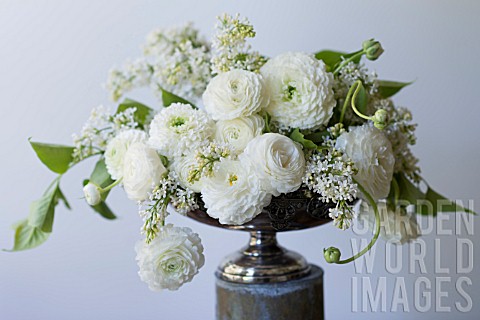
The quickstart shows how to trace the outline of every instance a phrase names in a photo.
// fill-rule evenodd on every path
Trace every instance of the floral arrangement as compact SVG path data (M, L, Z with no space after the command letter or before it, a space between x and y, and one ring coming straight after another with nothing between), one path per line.
M31 204L29 217L15 226L14 252L35 247L46 241L52 230L55 207L60 201L70 207L60 188L60 179L72 166L90 157L99 157L91 176L83 182L85 199L92 209L105 218L114 219L115 215L105 202L112 187L122 186L129 199L137 202L143 223L141 229L144 239L136 244L139 274L152 290L176 289L196 275L204 263L203 247L198 235L188 228L177 227L166 223L169 213L185 214L199 208L202 201L208 215L223 224L240 225L252 220L277 196L303 188L307 197L317 197L330 204L329 215L340 230L348 229L358 218L371 226L374 235L369 245L355 256L342 260L340 251L333 247L323 250L326 261L332 263L350 262L370 249L381 233L387 240L403 243L419 235L415 214L434 214L439 211L471 210L462 208L434 191L421 177L417 159L409 149L415 142L415 127L410 110L394 105L391 97L409 83L378 80L376 73L368 71L364 62L377 60L384 53L381 44L373 39L364 42L360 50L350 53L326 50L315 53L289 52L273 57L267 57L252 49L247 40L256 36L254 29L248 20L223 14L218 20L213 40L208 43L190 23L181 27L154 30L147 37L142 57L110 72L106 85L113 101L123 100L114 112L102 106L94 109L80 133L73 136L73 147L29 141L41 161L58 175L42 197ZM123 98L132 89L149 86L163 103L163 108L153 109L136 101ZM355 203L365 204L355 209Z

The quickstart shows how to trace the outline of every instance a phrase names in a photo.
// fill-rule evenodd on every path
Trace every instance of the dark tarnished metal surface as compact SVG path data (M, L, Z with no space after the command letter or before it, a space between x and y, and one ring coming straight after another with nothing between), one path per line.
M315 227L331 221L328 215L329 205L324 203L307 190L301 189L295 192L273 197L270 205L264 208L261 214L242 225L222 225L215 219L208 216L202 202L199 209L188 213L187 216L199 222L216 227L234 230L248 231L251 235L249 243L245 248L226 257L219 266L216 273L217 277L225 281L247 284L270 283L283 282L308 276L311 270L309 264L300 254L290 251L278 245L276 239L276 233L284 231L297 230Z

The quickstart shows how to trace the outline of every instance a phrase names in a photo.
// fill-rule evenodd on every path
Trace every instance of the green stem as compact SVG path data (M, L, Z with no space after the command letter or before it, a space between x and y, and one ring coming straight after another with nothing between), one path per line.
M353 53L349 58L343 61L342 62L334 71L333 73L334 75L338 74L339 71L347 64L351 61L355 60L356 58L360 57L365 53L363 49Z
M370 250L376 242L379 236L380 232L380 217L377 205L373 198L371 196L358 182L354 180L355 183L357 183L359 189L364 195L367 199L367 200L373 208L374 209L375 217L375 233L372 239L368 245L362 250L353 256L347 259L338 261L337 264L345 264L353 261L360 257Z
M392 180L392 185L394 193L394 203L396 207L399 201L400 189L397 181L394 176Z
M123 178L121 178L117 180L113 182L113 183L106 187L101 189L101 191L102 193L110 191L110 190L122 182Z
M372 120L372 117L367 116L361 113L356 107L356 106L355 102L358 95L359 94L362 83L361 80L357 80L352 87L355 85L356 85L355 91L352 98L351 103L352 108L357 115L362 118L368 120Z
M354 83L350 88L347 94L347 96L343 105L343 106L339 122L342 123L343 123L344 115L345 117L346 110L348 107L348 105L354 91L354 90L356 83Z

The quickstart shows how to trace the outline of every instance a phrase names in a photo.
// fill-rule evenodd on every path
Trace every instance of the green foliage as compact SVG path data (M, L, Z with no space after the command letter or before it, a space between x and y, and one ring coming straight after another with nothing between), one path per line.
M93 171L90 177L90 180L84 180L83 185L85 186L89 181L93 183L102 188L104 188L110 185L114 182L107 170L104 157L97 162ZM107 197L108 197L109 191L102 193L102 200L99 204L94 206L90 206L94 211L98 213L103 217L110 220L116 219L115 215L108 206L105 202Z
M392 181L392 189L389 196L389 202L392 202L392 199L397 199L401 201L405 201L410 204L415 205L417 213L424 215L437 215L438 212L458 212L462 211L467 213L476 214L475 212L459 205L443 196L428 186L426 192L422 192L419 187L414 184L406 177L404 173L398 173L394 175L394 181ZM398 195L394 194L398 191ZM397 186L394 186L396 182Z
M336 51L328 50L323 50L316 53L315 54L315 58L319 60L321 60L325 63L327 67L327 71L333 71L337 65L341 63L343 61L342 58L347 59L357 54L358 54L358 52L348 53ZM361 59L361 56L357 56L359 57L355 57L352 61L355 63L359 63Z
M368 95L363 84L361 83L360 82L357 89L359 90L357 94L356 95L356 99L355 104L357 108L357 109L360 113L365 114L367 110L368 102Z
M38 142L34 142L29 139L31 145L38 157L50 170L56 173L61 174L65 173L69 169L71 164L73 160L73 155L74 147L61 145L40 143Z
M162 94L162 99L164 107L169 107L171 104L176 103L188 104L192 106L195 110L196 109L198 108L192 103L187 100L172 93L168 91L161 88Z
M52 182L41 198L32 202L30 208L30 213L27 219L22 221L14 226L15 232L15 240L13 249L10 251L20 251L36 247L44 242L52 231L54 218L55 208L60 200L64 202L65 206L70 210L70 206L68 203L59 186L61 175Z
M326 137L330 135L328 131L327 130L323 130L323 131L316 132L306 135L305 134L305 139L309 140L316 144L322 143L325 139Z
M381 97L385 99L390 97L394 95L400 91L403 88L413 83L414 82L401 82L382 80L378 80L378 92Z
M418 199L424 199L425 196L423 192L406 177L404 173L399 173L395 175L395 179L398 185L399 192L398 199L401 200L406 201L410 204L416 205Z
M264 133L270 133L271 131L271 117L269 113L265 112L264 117L265 125L264 129Z
M298 142L303 145L303 147L307 148L308 149L317 149L318 146L313 142L311 140L305 139L303 134L300 132L298 128L297 128L290 134L290 138L294 141Z
M417 213L424 214L422 215L434 214L434 215L438 212L454 212L461 211L472 214L476 215L476 213L469 209L461 206L443 196L434 190L429 186L425 195L425 199L426 203L421 201L417 207Z
M104 188L108 186L114 182L107 170L104 157L103 159L102 157L96 164L94 169L90 177L90 181L95 184L102 188Z
M136 108L136 110L134 114L134 119L140 126L142 128L148 123L146 123L149 118L149 116L153 111L151 108L139 102L127 98L120 104L119 105L116 112L117 114L124 111L129 108Z
M116 216L109 207L104 201L103 201L98 204L94 206L91 206L91 207L94 211L98 213L104 218L108 220L113 220L117 218Z
M36 227L32 226L28 224L28 220L27 219L20 222L13 227L15 231L14 243L14 247L10 250L4 250L6 251L10 251L12 252L25 250L34 248L40 245L46 241L51 233L44 232L40 229Z

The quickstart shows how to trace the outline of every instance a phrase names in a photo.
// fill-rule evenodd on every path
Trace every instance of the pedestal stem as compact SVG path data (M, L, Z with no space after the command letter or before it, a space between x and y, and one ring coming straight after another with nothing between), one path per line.
M301 278L307 276L310 271L310 267L304 258L297 253L284 249L277 244L276 237L276 233L271 231L250 231L251 238L248 245L241 250L225 258L219 266L216 274L218 278L226 281L238 283L267 283L282 282Z

